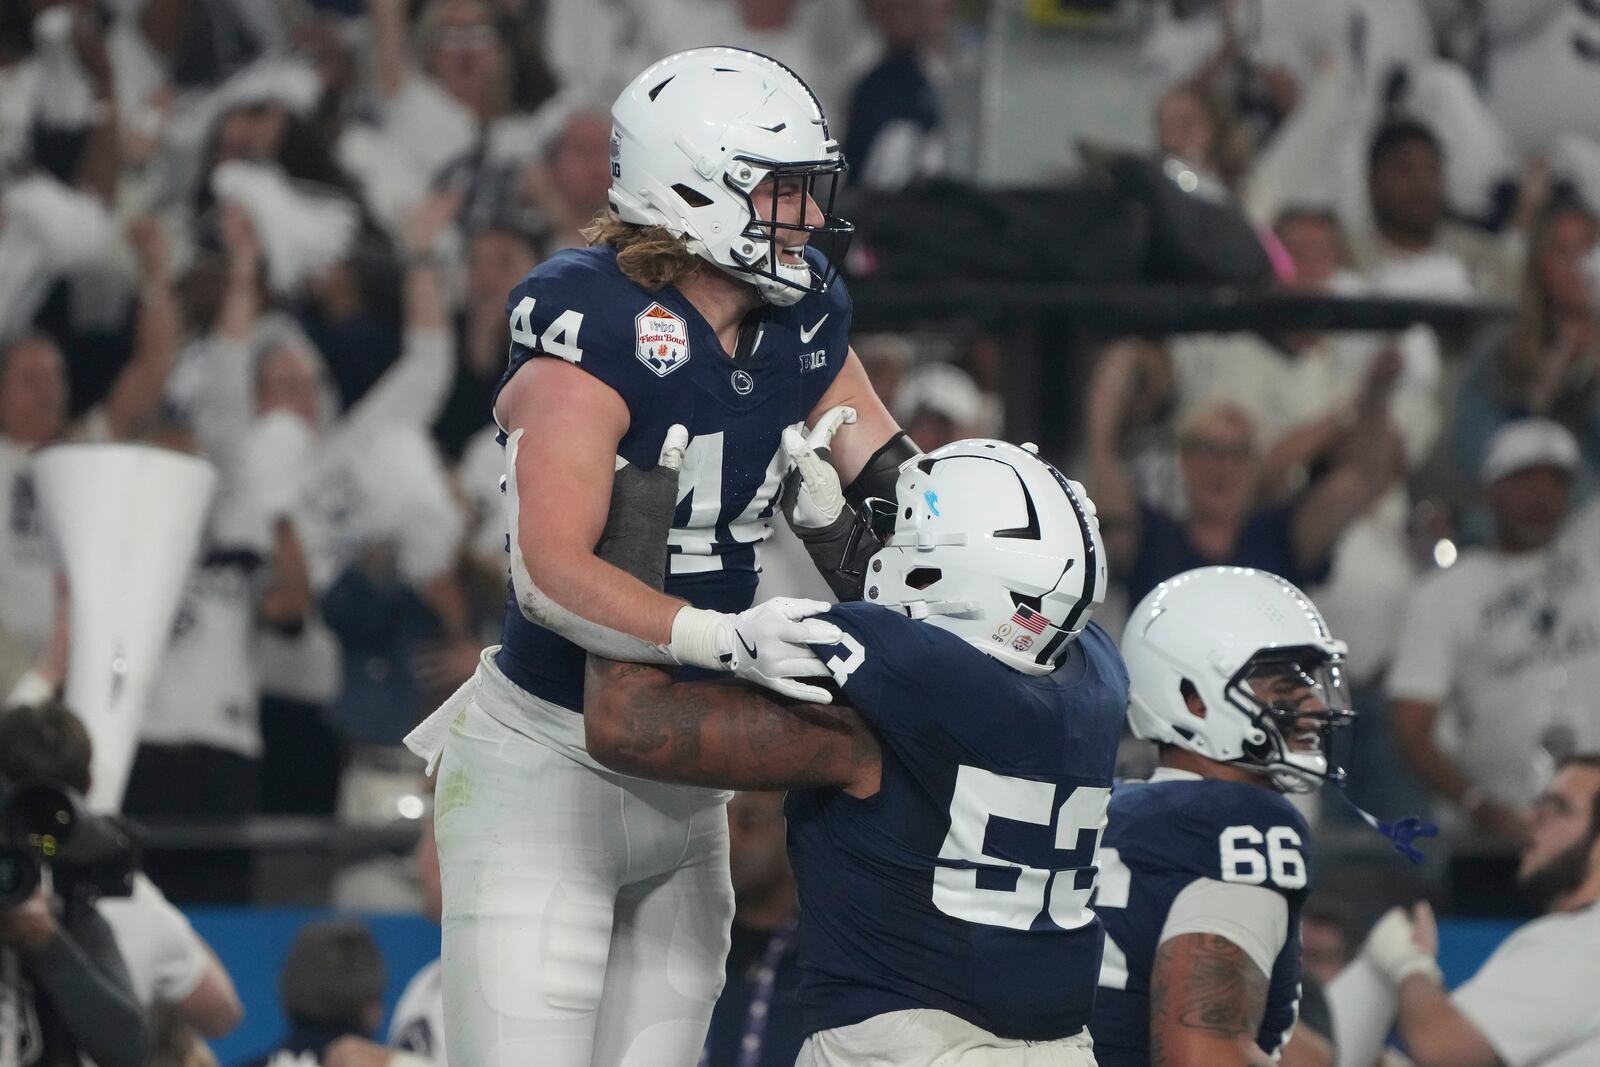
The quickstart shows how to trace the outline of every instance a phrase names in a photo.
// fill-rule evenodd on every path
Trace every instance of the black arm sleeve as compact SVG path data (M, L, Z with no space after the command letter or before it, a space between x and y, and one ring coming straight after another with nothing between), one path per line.
M878 449L845 491L846 500L858 509L864 500L873 497L894 501L899 468L907 460L922 453L904 431L899 431Z
M80 1052L100 1067L141 1067L147 1058L150 1038L145 1013L137 1001L110 928L91 905L76 902L70 906L60 934L38 952L25 957L25 966L38 989L37 995L46 997Z
M595 556L630 574L653 589L662 590L669 556L668 537L677 501L678 473L660 466L647 471L630 464L615 472L607 521L595 549Z

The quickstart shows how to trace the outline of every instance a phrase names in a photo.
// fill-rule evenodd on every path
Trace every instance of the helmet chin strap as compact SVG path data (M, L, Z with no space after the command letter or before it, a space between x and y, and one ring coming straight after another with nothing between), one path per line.
M1436 837L1438 833L1438 825L1419 816L1408 816L1392 822L1379 819L1356 804L1348 795L1346 779L1342 774L1334 780L1335 791L1348 807L1368 825L1389 840L1394 849L1414 864L1421 864L1427 857L1414 843L1417 839Z

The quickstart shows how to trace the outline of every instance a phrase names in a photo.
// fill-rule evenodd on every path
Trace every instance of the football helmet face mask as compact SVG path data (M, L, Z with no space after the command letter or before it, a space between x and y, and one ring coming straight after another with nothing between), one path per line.
M874 527L885 543L868 565L865 598L950 631L987 654L1024 673L1041 676L1052 671L1104 599L1108 583L1104 551L1092 503L1082 488L1028 450L997 441L977 439L957 442L907 461L900 469L894 502L869 501Z
M736 48L696 48L669 56L646 69L621 93L613 107L611 207L625 223L662 226L683 237L692 252L733 276L755 286L765 301L783 307L810 293L824 293L838 272L854 226L832 214L837 182L847 167L815 95L792 70L770 57ZM781 203L799 193L797 209ZM803 253L814 245L822 260Z
M1218 761L1243 766L1266 776L1284 793L1310 792L1328 781L1342 780L1345 772L1332 763L1331 750L1336 731L1354 720L1344 666L1347 646L1332 638L1319 611L1295 585L1267 572L1235 567L1208 567L1189 571L1161 584L1144 598L1130 616L1121 645L1130 676L1129 726L1137 737L1177 746ZM1190 708L1191 696L1204 708Z

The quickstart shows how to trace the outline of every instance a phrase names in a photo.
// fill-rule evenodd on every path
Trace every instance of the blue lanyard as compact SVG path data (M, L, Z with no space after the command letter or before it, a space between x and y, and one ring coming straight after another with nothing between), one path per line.
M739 1045L738 1067L759 1067L763 1042L775 993L778 968L796 933L798 918L797 914L771 935L756 971ZM709 1048L703 1052L698 1067L709 1067Z

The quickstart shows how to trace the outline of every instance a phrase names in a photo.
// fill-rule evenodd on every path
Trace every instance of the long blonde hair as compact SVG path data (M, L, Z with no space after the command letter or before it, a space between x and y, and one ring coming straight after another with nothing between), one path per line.
M1528 237L1515 318L1509 343L1502 348L1500 368L1503 383L1510 394L1520 399L1524 397L1537 377L1556 337L1559 323L1549 295L1545 290L1541 274L1541 260L1546 246L1557 224L1564 219L1575 216L1586 220L1593 226L1600 227L1600 221L1586 205L1573 198L1559 199L1538 216Z
M580 232L589 246L608 246L617 250L618 267L627 278L644 289L652 291L681 282L699 269L703 261L688 248L683 238L662 226L643 226L625 222L608 209Z

